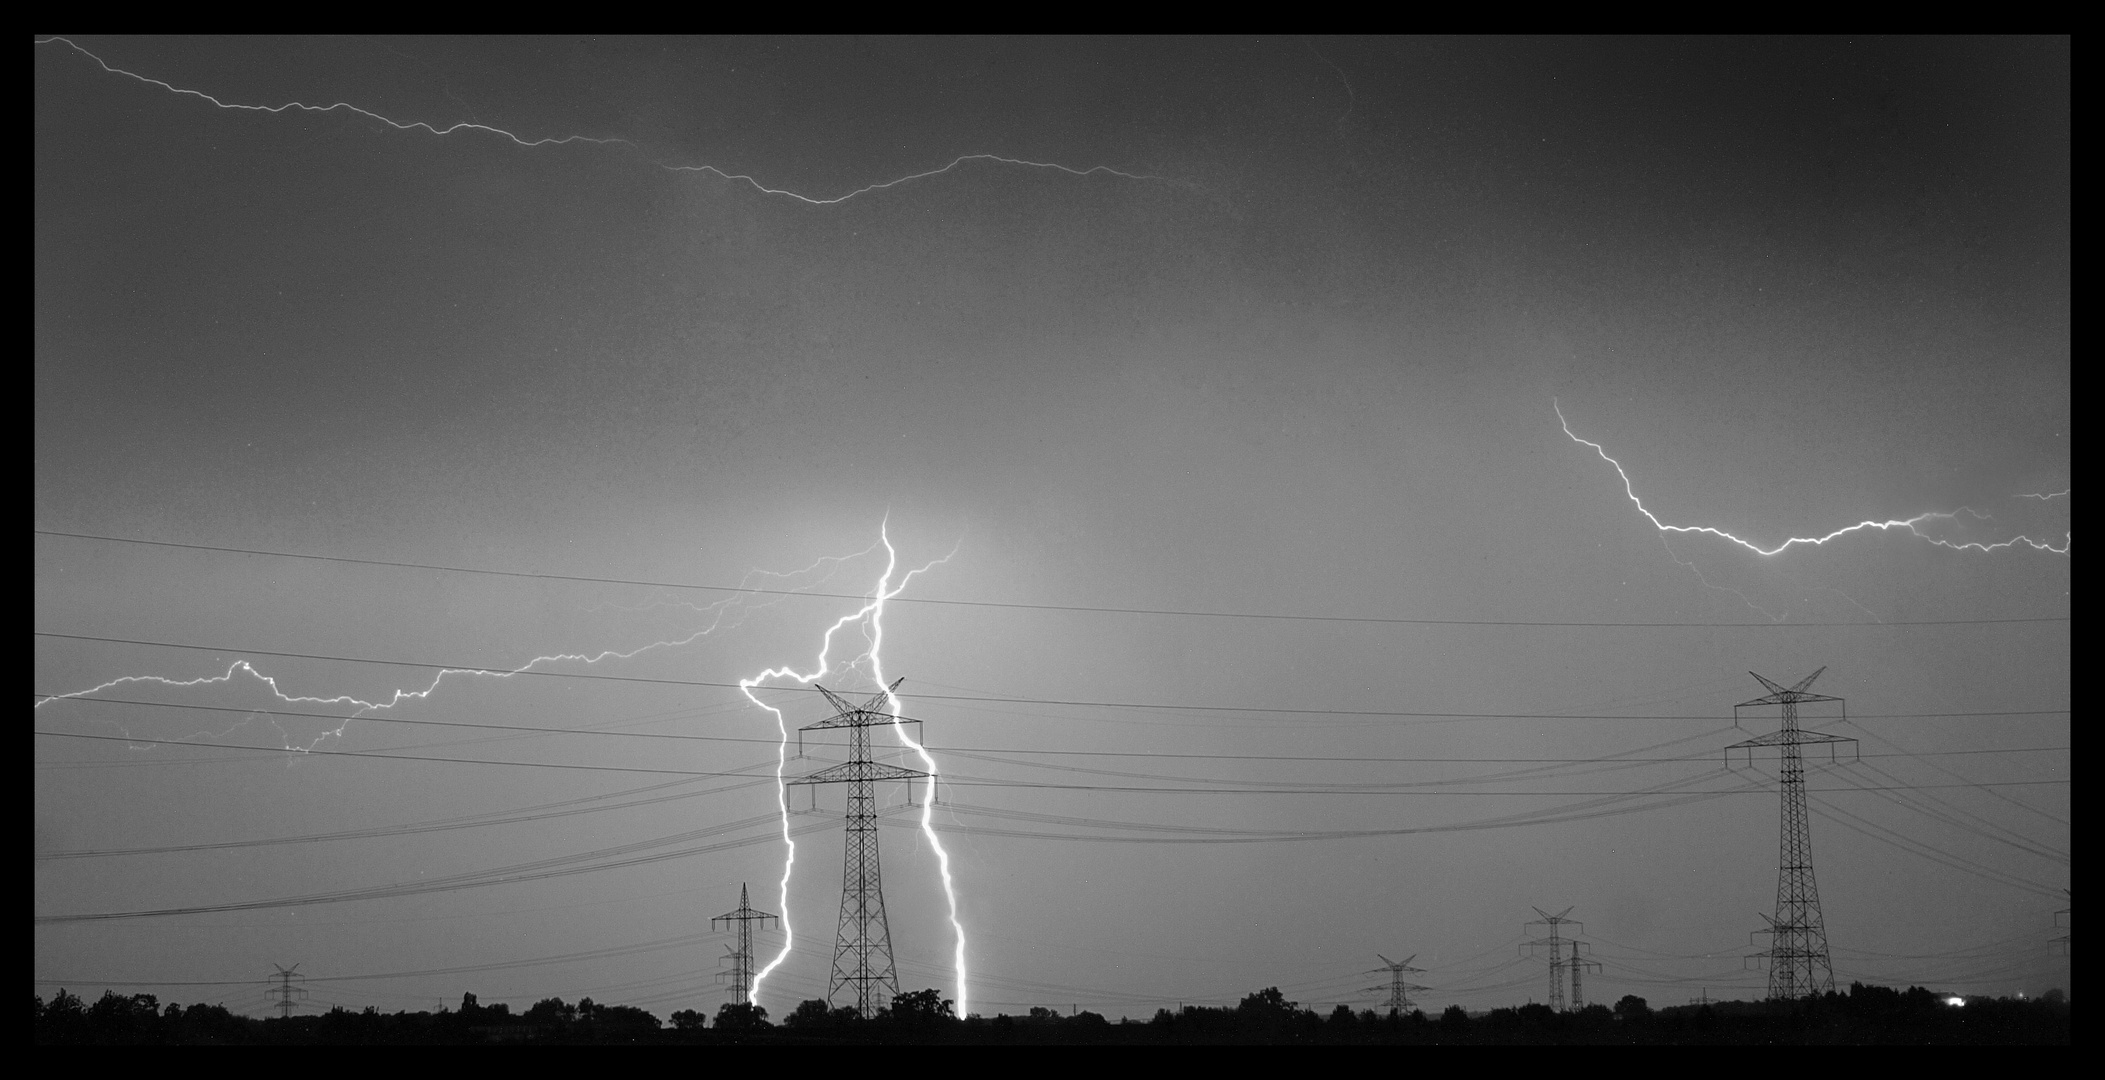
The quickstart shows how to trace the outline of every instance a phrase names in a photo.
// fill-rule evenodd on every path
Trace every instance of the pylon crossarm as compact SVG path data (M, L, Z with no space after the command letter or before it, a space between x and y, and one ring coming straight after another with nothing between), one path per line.
M1755 706L1823 702L1837 702L1845 699L1839 697L1817 694L1786 692L1767 696L1740 703L1735 708L1742 708Z
M896 723L921 724L919 719L873 710L856 710L851 712L837 715L799 728L799 732L826 729L855 728L884 726Z
M1734 749L1747 749L1775 745L1782 745L1796 740L1788 738L1785 732L1774 732L1729 745L1724 749L1728 751Z
M926 772L883 763L863 761L852 761L829 767L805 776L786 780L785 786L794 786L888 780L911 780L929 777Z

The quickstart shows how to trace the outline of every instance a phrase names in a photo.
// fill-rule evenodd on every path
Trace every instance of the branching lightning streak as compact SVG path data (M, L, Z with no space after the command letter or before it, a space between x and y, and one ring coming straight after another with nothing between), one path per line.
M1902 529L1923 540L1953 550L1991 552L2023 544L2035 550L2065 555L2071 550L2068 538L2059 547L2021 535L1994 543L1968 542L1956 543L1924 533L1918 526L1927 521L1956 521L1962 514L1980 522L1990 519L1964 506L1953 512L1927 512L1909 519L1865 520L1818 537L1793 537L1771 548L1766 548L1715 527L1670 525L1662 521L1641 502L1627 473L1619 463L1607 454L1601 444L1581 438L1572 432L1554 397L1553 407L1567 436L1576 442L1594 449L1600 457L1614 467L1623 481L1628 498L1662 533L1705 534L1726 540L1758 555L1771 558L1796 545L1820 546L1845 535L1869 529L1884 531ZM2068 494L2064 491L2051 496L2032 496L2044 499Z
M619 137L591 137L579 135L530 139L496 126L465 121L442 127L423 121L402 122L344 101L324 106L293 102L275 106L231 103L202 91L182 87L114 66L66 37L38 39L35 44L61 43L88 58L110 74L120 75L176 94L196 98L222 109L277 114L293 111L320 113L343 111L373 120L399 131L423 130L439 137L467 130L494 135L526 148L580 143L643 149L632 140ZM783 196L814 206L838 205L864 194L885 190L911 181L943 175L968 162L984 161L1062 172L1079 178L1101 173L1126 179L1189 186L1162 176L1139 174L1101 165L1080 169L1056 163L1034 161L988 153L962 154L941 167L867 185L834 197L812 197L784 188L769 187L752 175L732 172L710 165L676 165L654 160L650 163L670 172L707 173L728 181L742 182L761 194Z
M149 683L179 689L230 683L238 673L245 673L265 685L276 699L288 705L351 706L356 711L306 745L293 747L290 734L274 722L287 750L312 751L329 738L341 738L351 722L370 714L431 697L448 675L470 675L507 679L557 661L596 664L609 659L626 660L653 650L677 648L706 637L721 626L727 613L748 598L737 594L697 609L711 614L709 624L683 637L652 642L628 651L606 650L594 654L566 653L539 656L512 669L444 668L421 690L395 689L386 701L367 701L347 694L328 697L289 694L280 688L278 679L261 671L246 660L236 660L224 674L183 680L154 675L120 676L88 689L42 697L33 706L39 709L53 701L91 697L116 687L134 683ZM836 566L872 549L852 555L823 557L802 570L786 573L750 570L740 584L751 582L755 576L778 579L798 579L831 564ZM223 739L247 723L246 718L221 732L201 732L189 738ZM832 570L799 589L814 587L830 577ZM777 593L776 600L754 606L767 608L782 597ZM152 743L189 740L153 739Z
M880 541L887 553L887 565L872 595L859 609L839 618L825 632L814 670L802 674L788 666L771 668L739 682L742 691L752 703L774 715L781 741L778 748L777 791L786 851L778 905L784 937L782 950L753 977L752 996L757 1002L763 981L786 960L795 942L789 916L789 888L794 866L796 846L792 837L785 774L790 733L784 713L759 698L753 691L770 680L788 678L807 685L833 671L829 658L834 635L848 625L866 625L867 650L844 667L854 667L866 658L879 685L886 685L881 664L882 617L886 601L902 592L916 575L948 562L956 550L903 576L895 588L890 583L897 566L897 554L888 537L888 522L880 527ZM967 1015L966 937L957 912L957 898L948 855L931 823L937 763L922 744L911 738L898 718L902 708L897 697L887 689L887 705L894 718L893 729L898 738L920 758L931 779L930 797L923 803L920 826L937 855L955 941L954 956L958 1015Z

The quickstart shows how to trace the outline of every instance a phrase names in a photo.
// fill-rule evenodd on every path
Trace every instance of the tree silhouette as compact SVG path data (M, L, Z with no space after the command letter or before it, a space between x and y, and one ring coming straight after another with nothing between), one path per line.
M771 1027L766 1018L767 1011L758 1004L733 1002L722 1005L716 1015L714 1026L716 1030L730 1032L749 1032L763 1030Z
M929 988L900 994L894 998L887 1015L894 1022L913 1024L928 1024L955 1019L954 1003L950 1000L942 998L938 990Z

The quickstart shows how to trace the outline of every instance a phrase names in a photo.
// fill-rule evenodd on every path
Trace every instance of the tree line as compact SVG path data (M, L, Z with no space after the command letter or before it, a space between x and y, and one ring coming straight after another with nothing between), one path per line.
M825 1044L829 1043L1467 1045L1550 1044L2069 1044L2069 1006L2058 990L2040 999L1970 998L1961 1006L1917 986L1904 991L1855 983L1845 992L1787 1002L1725 1002L1654 1009L1640 996L1562 1013L1535 1003L1472 1015L1456 1004L1433 1016L1423 1011L1384 1013L1338 1005L1326 1015L1287 999L1275 986L1250 994L1234 1006L1160 1009L1149 1020L1111 1020L1088 1010L1065 1016L1041 1006L1021 1015L956 1017L954 1003L932 988L901 994L871 1017L817 1000L803 1001L777 1023L757 1004L726 1003L711 1017L692 1009L672 1012L669 1025L640 1007L548 998L515 1015L508 1004L481 1005L473 993L464 994L459 1009L386 1014L371 1008L262 1019L232 1013L221 1004L161 1005L156 995L107 992L92 1005L62 989L49 1002L37 995L34 1036L37 1045L182 1045L221 1044L313 1045L689 1043Z

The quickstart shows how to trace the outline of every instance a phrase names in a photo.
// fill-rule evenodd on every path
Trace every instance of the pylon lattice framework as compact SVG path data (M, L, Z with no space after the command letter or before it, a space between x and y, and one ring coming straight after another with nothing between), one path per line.
M1774 915L1762 915L1769 927L1753 932L1772 936L1769 948L1748 958L1768 965L1768 997L1789 1000L1833 991L1832 966L1812 861L1802 748L1806 744L1830 744L1831 761L1835 759L1835 744L1848 743L1855 749L1856 739L1800 729L1797 706L1809 702L1845 702L1842 698L1812 693L1807 688L1825 671L1824 666L1788 689L1753 672L1749 672L1772 693L1734 706L1736 727L1741 708L1780 705L1780 730L1726 747L1727 764L1734 749L1747 749L1750 763L1755 750L1775 746L1780 752L1781 802L1778 882ZM1846 722L1846 703L1840 718Z
M927 772L871 761L870 727L916 721L892 715L881 708L902 682L903 677L859 707L814 683L837 712L831 718L800 728L804 731L844 728L848 734L848 761L787 782L791 785L848 784L842 901L828 993L829 1005L844 987L853 987L855 1007L864 1018L874 1017L876 1007L900 995L882 888L874 783L881 780L905 780L910 801L912 780L929 776Z
M281 1018L289 1018L294 1007L295 998L304 999L309 995L306 990L291 985L293 979L306 977L297 974L298 963L289 969L273 964L278 973L274 978L278 985L268 992L277 999L276 1007L281 1010Z
M732 961L730 976L734 1002L741 1004L750 1004L754 973L752 937L754 923L775 922L779 927L779 916L752 908L749 902L747 886L742 883L740 902L736 910L711 919L712 931L720 925L735 926L736 942L731 948L726 958Z
M1539 908L1533 908L1541 918L1524 923L1524 928L1545 924L1549 929L1548 936L1523 942L1521 948L1525 951L1545 946L1549 947L1549 1007L1555 1011L1565 1011L1564 975L1568 968L1571 975L1572 998L1571 1009L1583 1008L1581 972L1585 967L1599 968L1598 962L1584 959L1579 954L1585 942L1561 936L1562 927L1576 925L1583 934L1583 923L1567 917L1573 907L1568 907L1553 916ZM1565 958L1562 948L1568 944L1572 950L1570 959Z
M1401 1015L1417 1006L1409 999L1408 992L1429 990L1429 987L1405 981L1404 975L1408 973L1420 973L1424 970L1411 966L1415 953L1402 962L1390 961L1387 957L1377 953L1384 966L1369 973L1387 973L1390 978L1390 983L1363 988L1364 993L1387 993L1388 997L1384 1004L1392 1016Z

